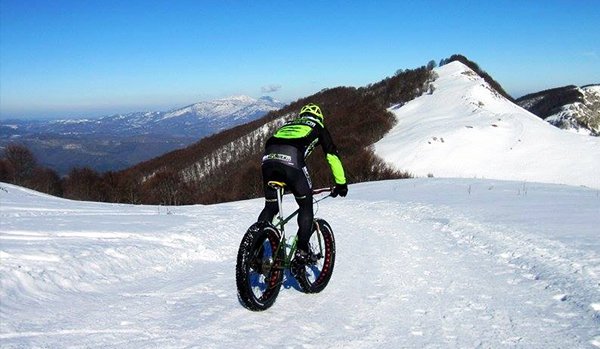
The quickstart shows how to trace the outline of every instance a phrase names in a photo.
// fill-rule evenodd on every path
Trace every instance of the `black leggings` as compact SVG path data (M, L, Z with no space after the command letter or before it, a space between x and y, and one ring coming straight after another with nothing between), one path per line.
M284 182L294 195L297 203L300 209L298 216L298 240L297 247L308 252L308 241L312 232L313 216L313 205L312 190L310 178L305 168L298 168L290 166L274 161L262 163L262 172L265 197L265 206L257 220L271 222L278 211L277 196L276 190L268 185L268 181L277 181Z

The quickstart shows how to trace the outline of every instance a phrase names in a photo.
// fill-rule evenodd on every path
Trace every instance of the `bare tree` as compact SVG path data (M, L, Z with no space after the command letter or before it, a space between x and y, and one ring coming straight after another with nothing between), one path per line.
M171 170L162 170L154 175L150 180L145 183L146 190L146 194L154 203L158 203L166 205L177 205L181 203L181 196L185 194L184 187L185 186L179 173Z
M33 175L34 171L37 166L37 162L32 152L28 148L23 145L17 144L9 144L4 151L4 158L6 162L7 172L12 178L8 179L13 183L19 185L24 185Z
M99 186L101 179L100 175L95 171L87 167L82 168L72 168L64 182L64 197L77 200L96 200L100 197Z
M62 196L62 189L60 177L58 175L54 170L48 168L40 167L35 168L35 169L31 179L28 182L28 187L41 192L56 196Z

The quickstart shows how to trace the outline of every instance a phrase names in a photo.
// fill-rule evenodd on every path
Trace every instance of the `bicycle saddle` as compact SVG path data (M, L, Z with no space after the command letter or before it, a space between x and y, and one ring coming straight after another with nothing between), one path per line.
M286 187L286 183L278 181L268 181L268 185L275 189L279 189L278 188L284 189Z

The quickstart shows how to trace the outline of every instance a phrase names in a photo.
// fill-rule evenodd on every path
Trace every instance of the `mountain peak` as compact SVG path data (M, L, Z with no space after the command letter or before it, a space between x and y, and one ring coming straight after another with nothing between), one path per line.
M232 96L231 96L215 100L215 102L218 101L237 101L247 103L253 103L257 101L255 98L245 95L234 95Z
M430 94L425 94L391 111L395 114L397 123L374 147L375 153L388 163L417 176L487 178L581 185L598 188L600 184L597 179L599 168L597 160L600 156L600 140L594 137L587 138L560 130L515 104L503 96L478 74L461 62L452 62L435 69L438 77L434 82L434 91ZM564 168L573 169L565 173Z
M459 54L454 54L450 58L442 60L439 65L441 66L455 62L459 62L468 67L474 72L482 78L494 89L500 94L510 101L514 101L514 99L504 90L500 84L496 81L486 72L480 68L478 64L470 60L466 57Z

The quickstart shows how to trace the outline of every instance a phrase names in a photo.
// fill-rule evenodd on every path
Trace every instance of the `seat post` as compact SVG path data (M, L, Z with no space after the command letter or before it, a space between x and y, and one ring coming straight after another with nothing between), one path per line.
M276 190L277 195L278 211L278 216L280 229L283 234L284 231L284 220L282 208L282 202L284 191L284 189L286 185L284 182L274 181L269 181L268 184L271 187Z
M278 206L278 220L280 223L280 229L284 234L284 226L283 222L284 218L283 219L282 202L282 196L284 188L282 186L278 186L276 187Z

